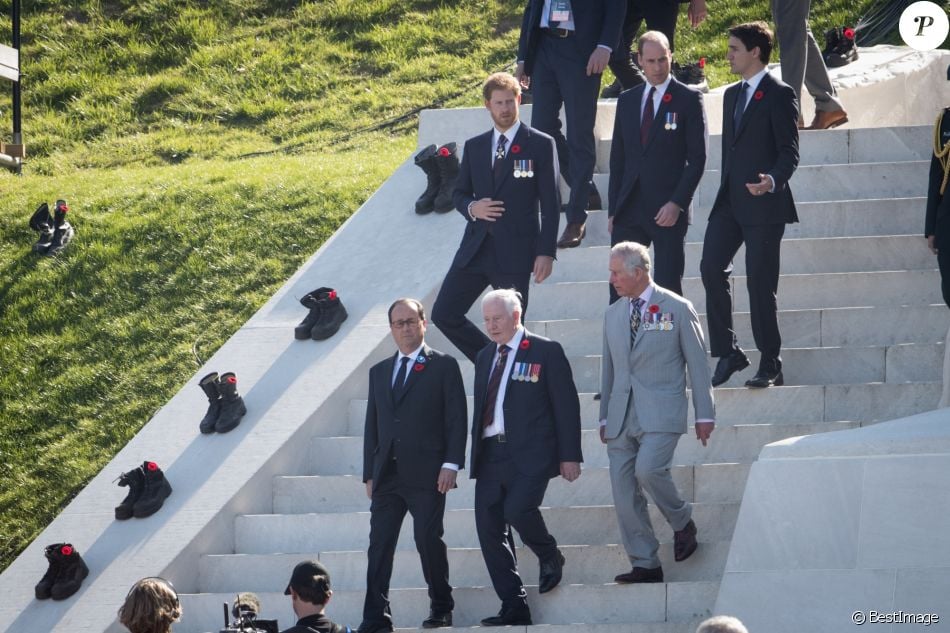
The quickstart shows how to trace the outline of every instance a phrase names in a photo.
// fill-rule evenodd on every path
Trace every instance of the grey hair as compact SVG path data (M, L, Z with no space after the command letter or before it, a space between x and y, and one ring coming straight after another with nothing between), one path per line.
M702 622L696 630L696 633L748 633L747 629L739 619L731 616L720 615L712 617Z
M523 313L522 300L520 293L513 289L502 288L493 290L486 294L482 300L481 304L483 309L489 303L493 301L497 301L503 304L508 315L512 317L516 311L519 315Z
M627 271L632 273L637 268L641 268L650 274L652 266L649 249L643 245L636 242L628 241L618 243L611 248L610 257L617 257L621 259L624 267Z

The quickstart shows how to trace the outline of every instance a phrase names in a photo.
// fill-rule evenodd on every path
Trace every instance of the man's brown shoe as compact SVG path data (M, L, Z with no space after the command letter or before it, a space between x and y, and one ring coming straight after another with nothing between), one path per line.
M810 130L821 130L835 128L849 121L847 114L844 110L837 110L835 111L816 111L815 116L811 124L805 129Z
M692 518L683 529L674 532L674 558L677 563L687 559L697 548L697 543L696 539L697 529Z
M557 248L571 248L579 246L586 233L586 227L585 223L568 223L557 244Z
M617 575L614 580L618 583L622 584L645 583L658 583L663 582L663 572L661 567L651 569L639 567L633 567L631 571Z

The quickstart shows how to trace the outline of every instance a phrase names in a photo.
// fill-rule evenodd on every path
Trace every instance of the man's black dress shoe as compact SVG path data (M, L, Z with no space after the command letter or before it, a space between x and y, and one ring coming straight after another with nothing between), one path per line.
M558 550L554 558L540 563L539 586L539 593L541 594L549 592L557 586L562 578L562 572L565 561L563 554Z
M481 626L488 626L531 625L532 621L530 611L526 605L525 607L508 609L503 608L497 616L492 616L481 620Z
M687 559L697 548L697 542L696 538L697 530L692 518L683 529L674 532L674 558L677 563Z
M766 388L772 386L782 386L784 383L784 378L781 370L764 370L760 369L754 377L745 383L746 386L752 388Z
M712 387L716 387L723 384L729 380L733 373L740 371L749 366L750 362L741 349L736 348L730 355L721 357L717 364L711 380Z
M446 627L452 627L453 623L452 615L452 611L444 612L438 612L430 609L430 615L422 624L422 628L427 629Z
M641 583L658 583L663 582L663 572L661 566L653 569L638 567L633 567L631 571L617 575L614 580L618 583L624 584Z

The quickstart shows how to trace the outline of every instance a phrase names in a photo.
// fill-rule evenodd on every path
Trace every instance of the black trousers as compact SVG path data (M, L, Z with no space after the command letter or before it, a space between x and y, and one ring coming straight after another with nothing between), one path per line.
M670 41L671 52L674 48L674 37L680 2L676 0L628 0L623 26L620 46L612 54L609 66L625 90L644 83L645 79L639 69L631 63L632 56L637 52L636 39L641 26L645 20L647 30L661 31Z
M728 209L724 208L710 216L704 240L701 264L701 274L706 293L706 308L711 354L714 358L729 355L738 345L733 326L731 293L729 279L733 268L732 261L740 245L745 243L747 285L750 299L750 314L754 340L763 360L776 358L780 355L781 339L777 319L777 292L780 269L780 248L785 229L785 224L772 224L749 226L739 224Z
M481 441L479 452L479 467L475 493L475 519L481 550L495 590L505 609L526 607L526 591L517 570L516 557L509 540L508 525L517 530L523 542L544 562L557 556L557 542L548 531L540 510L549 480L547 477L525 477L519 474L507 447L490 438Z
M621 216L619 221L615 216L611 242L611 246L624 241L634 241L647 247L654 246L653 269L653 279L657 285L683 296L682 282L685 266L685 238L688 227L687 219L681 218L673 227L663 227L656 225L655 221L629 222ZM610 303L615 302L619 296L611 284L610 289Z
M404 517L408 511L413 519L414 539L421 561L424 577L429 589L428 593L432 610L443 612L452 611L454 604L449 576L446 546L442 538L445 496L436 490L434 480L431 489L422 489L404 485L400 480L395 462L382 473L371 502L370 544L368 552L367 587L360 631L366 633L379 630L393 630L393 625L388 596L396 545Z
M489 235L485 239L473 260L465 267L452 266L444 279L432 311L432 321L439 329L468 359L474 363L478 352L491 341L486 334L467 318L466 314L488 285L494 289L513 288L522 295L522 323L527 309L531 271L523 273L500 273L495 260L493 238Z
M950 216L945 216L937 221L935 232L935 245L938 250L937 258L941 277L941 282L942 294L946 303L950 308Z

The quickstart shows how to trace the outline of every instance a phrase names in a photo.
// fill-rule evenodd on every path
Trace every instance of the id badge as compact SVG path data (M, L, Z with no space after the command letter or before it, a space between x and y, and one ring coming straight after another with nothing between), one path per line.
M571 8L570 0L551 0L550 8L549 21L565 22L570 20Z

